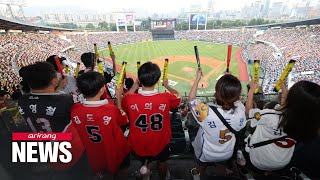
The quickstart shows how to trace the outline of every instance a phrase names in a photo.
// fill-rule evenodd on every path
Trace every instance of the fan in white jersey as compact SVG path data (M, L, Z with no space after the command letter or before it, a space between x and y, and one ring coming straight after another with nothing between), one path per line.
M200 126L197 134L192 144L194 148L196 159L197 157L197 167L192 170L192 174L196 176L205 172L207 162L219 162L228 160L232 157L236 140L235 136L223 123L216 114L209 106L214 106L235 131L239 131L245 127L246 121L244 105L240 102L241 86L240 82L237 78L230 74L227 74L221 77L218 81L215 88L216 91L215 96L217 104L204 104L200 99L195 99L198 85L202 75L201 69L199 68L197 73L197 77L189 94L189 106L192 113Z
M252 81L250 84L250 88L246 105L246 112L249 116L249 120L251 121L251 127L256 127L256 128L253 134L248 136L246 140L246 151L249 153L250 161L255 167L261 170L267 171L278 170L284 168L290 161L294 151L295 145L295 141L290 138L284 138L281 140L268 144L258 147L253 147L254 144L283 137L287 135L282 128L279 128L279 122L281 118L282 112L277 109L280 109L280 105L278 105L272 109L252 109L253 105L253 99L254 91L257 85ZM284 83L282 86L282 100L286 99L285 98L286 94L286 89ZM280 104L284 104L284 100L283 102Z

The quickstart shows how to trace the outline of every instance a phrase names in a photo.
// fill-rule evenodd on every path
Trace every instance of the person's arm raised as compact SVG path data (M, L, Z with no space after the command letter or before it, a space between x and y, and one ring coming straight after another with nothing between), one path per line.
M128 92L127 91L126 95L129 94L134 94L139 88L139 81L137 78L136 83L135 81L133 85Z
M114 54L110 54L110 56L112 60L113 68L113 73L115 77L116 74L116 58Z
M197 91L198 85L201 79L202 75L202 69L200 68L198 68L197 73L196 80L195 80L193 85L189 93L188 101L190 101L194 99L195 99Z
M252 80L250 83L250 89L248 93L246 104L245 111L245 112L248 116L250 109L254 108L253 107L253 100L254 92L257 86L257 84Z
M281 105L281 106L285 106L284 105L286 102L288 91L286 85L285 81L284 83L283 81L281 84L282 93L281 94L281 103L280 101Z
M175 94L179 94L179 92L169 86L168 79L167 79L165 80L164 81L164 87L171 93Z
M123 91L123 85L121 85L118 90L117 86L115 89L116 97L116 104L118 108L118 109L122 110L121 104Z

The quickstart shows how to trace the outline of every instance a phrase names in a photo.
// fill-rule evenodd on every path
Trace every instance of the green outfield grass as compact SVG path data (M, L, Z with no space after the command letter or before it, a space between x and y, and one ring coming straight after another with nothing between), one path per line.
M154 41L142 42L131 44L121 45L113 47L116 57L118 66L124 61L128 61L127 68L127 72L136 75L137 71L136 62L139 61L142 63L155 59L167 56L190 56L195 57L194 50L194 46L198 46L199 53L200 57L210 58L224 62L224 65L216 72L210 77L209 86L208 88L199 89L199 95L206 95L210 94L212 95L216 80L225 70L226 66L227 49L227 45L223 44L219 44L207 42L192 41L182 40L170 40L166 41ZM190 62L183 61L180 63L176 62L169 65L169 74L186 78L191 80L195 79L195 75L197 64ZM188 93L191 88L190 84L174 78L170 78L170 80L178 82L178 83L174 88L183 94L186 92ZM233 47L231 63L230 70L234 75L238 76L238 65L235 59L235 53L238 49L237 47ZM194 68L194 73L184 73L182 70L183 67ZM105 57L109 57L109 49L105 49L100 51L100 55L102 55ZM213 69L208 66L202 66L204 73L207 73ZM160 91L164 91L163 87L159 87Z

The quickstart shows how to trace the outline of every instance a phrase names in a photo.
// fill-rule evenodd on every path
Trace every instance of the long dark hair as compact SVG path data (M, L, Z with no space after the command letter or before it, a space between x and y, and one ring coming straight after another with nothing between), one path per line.
M284 107L282 108L283 114L279 124L279 128L283 128L284 132L293 138L304 143L312 141L316 137L318 136L318 131L320 127L320 113L319 115L320 107L320 86L314 83L307 81L300 81L293 85L290 89Z
M241 91L242 89L241 84L237 77L234 76L230 74L226 74L220 78L216 84L215 89L216 92L214 96L215 96L216 100L218 105L222 106L222 109L227 110L229 110L235 107L233 103L240 99Z

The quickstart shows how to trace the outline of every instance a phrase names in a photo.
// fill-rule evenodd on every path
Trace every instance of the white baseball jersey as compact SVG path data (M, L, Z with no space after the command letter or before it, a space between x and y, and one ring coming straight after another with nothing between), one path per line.
M235 136L223 123L212 109L208 105L203 103L201 100L195 99L190 102L190 110L200 126L197 134L192 144L194 148L195 154L198 159L203 162L219 162L227 160L231 158L233 153L236 140ZM230 125L234 130L239 131L245 127L246 123L245 108L241 101L237 101L235 104L236 108L228 111L223 110L220 106L213 104L208 104L211 106L215 106L220 113Z
M282 129L278 129L278 127L281 115L281 112L273 109L266 109L262 110L258 109L251 109L249 112L249 118L252 127L256 127L255 132L244 141L248 142L250 140L247 145L246 150L249 154L251 163L257 168L261 170L271 171L280 169L287 165L290 161L294 151L295 145L295 141L290 138L263 146L255 148L250 148L251 145L257 143L262 142L268 140L279 138L286 135Z

